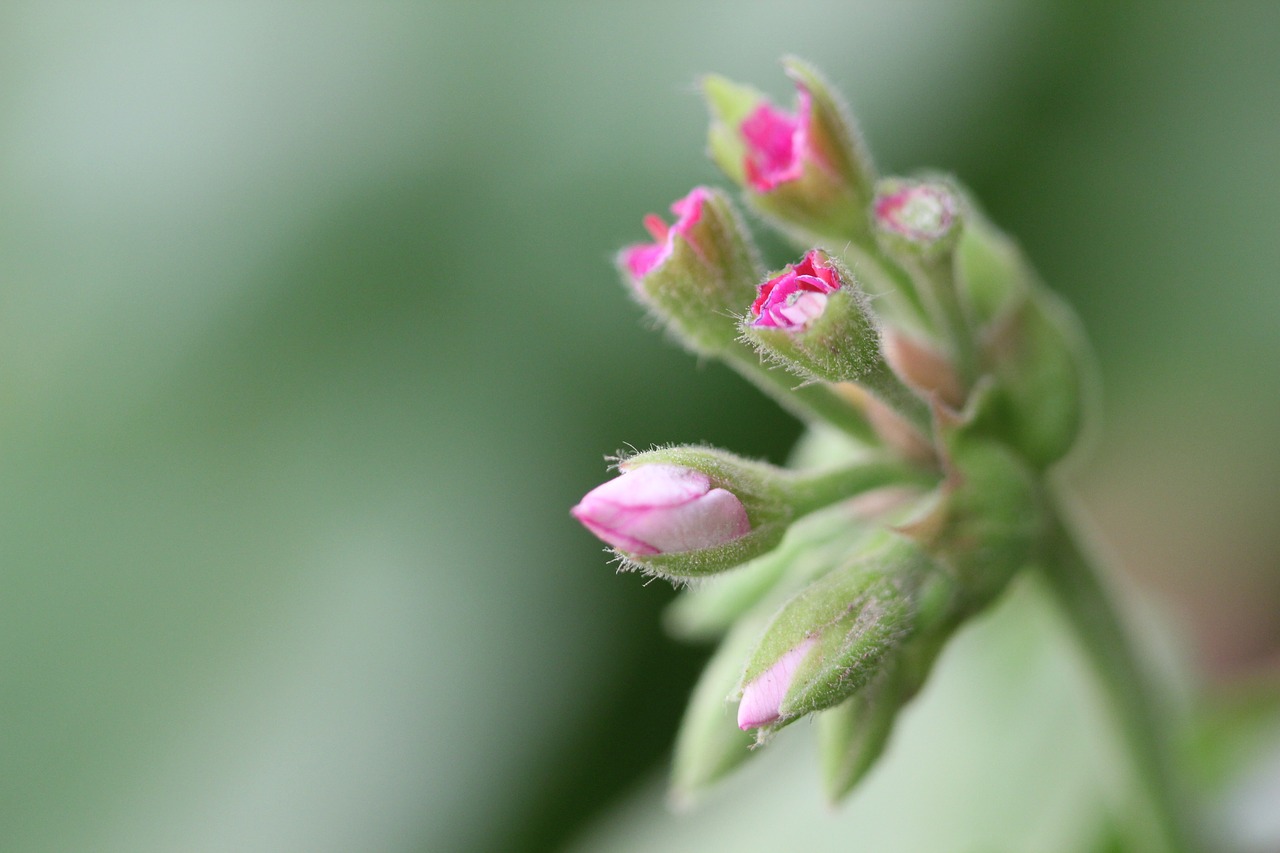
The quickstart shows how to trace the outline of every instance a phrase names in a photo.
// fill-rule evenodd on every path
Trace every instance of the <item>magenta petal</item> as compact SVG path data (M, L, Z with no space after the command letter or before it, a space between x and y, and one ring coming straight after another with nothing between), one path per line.
M779 709L792 684L796 671L816 642L816 638L807 638L782 656L779 660L763 673L745 686L738 710L738 724L740 729L746 730L762 726L777 721L780 716Z
M623 261L631 275L637 279L642 278L664 261L671 248L667 242L651 244L640 244L629 247L623 251Z
M755 317L751 325L766 328L781 328L794 332L804 330L825 311L828 294L839 289L843 285L835 270L820 253L813 249L800 262L790 266L781 274L759 286L758 296L750 308Z
M653 214L644 217L643 224L654 239L653 243L637 244L623 250L621 257L623 264L634 279L640 279L665 262L672 252L674 235L679 235L689 241L691 229L700 221L703 206L710 192L703 187L695 187L691 192L671 205L671 211L676 217L676 223L669 228L660 217ZM698 246L690 240L693 249L698 250Z
M812 96L801 85L798 89L798 108L795 115L787 113L766 102L760 104L738 127L747 149L744 166L747 183L758 192L769 192L781 184L798 178L802 175L805 160L810 157L808 127Z

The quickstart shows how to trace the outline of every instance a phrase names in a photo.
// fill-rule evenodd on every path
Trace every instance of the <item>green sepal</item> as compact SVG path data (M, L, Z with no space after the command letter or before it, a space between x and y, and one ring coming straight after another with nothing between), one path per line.
M886 748L899 715L905 706L922 688L942 648L954 633L965 615L965 600L956 587L949 584L932 584L916 602L918 630L889 655L879 673L867 685L834 708L821 712L817 717L818 739L825 789L830 802L836 803L849 794L873 767Z
M955 259L958 283L964 294L964 298L980 328L988 326L1033 284L1034 276L1016 243L1003 233L979 212L969 197L965 196L965 225L956 248Z
M682 719L676 738L669 796L676 807L688 806L695 795L726 775L750 756L755 739L753 735L740 729L736 720L736 707L732 694L741 674L743 661L757 640L762 626L760 619L747 619L736 624L707 663L695 687Z
M853 790L875 764L887 745L898 713L902 707L901 672L896 662L890 662L863 688L835 707L819 713L816 719L817 740L824 786L829 802L835 804Z
M740 124L763 102L768 100L765 95L754 88L737 83L719 75L712 74L704 77L701 82L704 96L711 115L711 121L708 131L708 154L713 161L732 181L740 186L746 186L745 165L746 145L739 131Z
M990 328L984 345L984 357L997 381L998 407L1007 439L1036 469L1043 469L1066 456L1078 439L1084 422L1086 346L1074 315L1055 295L1037 286L1018 299Z
M683 344L696 353L715 357L734 345L737 335L734 318L750 300L762 273L758 252L738 211L729 198L720 190L706 189L706 199L702 207L702 214L689 230L687 238L679 233L672 234L671 254L640 279L633 278L620 253L617 260L622 277L640 299Z

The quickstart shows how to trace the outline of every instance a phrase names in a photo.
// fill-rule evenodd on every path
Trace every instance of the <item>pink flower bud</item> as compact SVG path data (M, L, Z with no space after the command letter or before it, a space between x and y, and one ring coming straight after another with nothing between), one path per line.
M931 243L944 237L951 229L957 217L958 205L956 196L941 186L929 184L907 184L892 192L880 195L875 201L874 210L878 224L883 228L917 243Z
M700 220L709 192L703 187L696 187L687 195L671 204L671 211L676 217L675 223L669 227L657 214L648 214L642 222L654 239L654 243L636 244L623 250L622 259L627 269L636 280L642 278L665 261L672 252L673 238L678 235L689 241L689 232ZM692 248L699 249L691 241Z
M734 494L722 488L715 488L707 474L700 471L675 465L653 463L637 467L590 491L570 512L593 533L612 547L629 554L640 556L703 549L725 544L750 532L751 526L744 506Z
M763 673L744 687L738 711L738 727L743 730L760 727L777 721L780 717L780 707L791 685L797 670L816 642L815 638L810 637L788 651Z
M788 331L803 331L824 312L829 294L841 288L843 283L838 273L818 250L810 250L799 263L790 266L781 274L759 285L758 296L750 308L754 318L752 325L758 327L779 328Z
M782 111L766 101L761 103L740 123L739 130L746 146L744 169L747 182L755 191L768 192L782 184L802 177L805 160L818 160L810 141L810 119L812 99L807 87L797 84L798 103L795 115Z

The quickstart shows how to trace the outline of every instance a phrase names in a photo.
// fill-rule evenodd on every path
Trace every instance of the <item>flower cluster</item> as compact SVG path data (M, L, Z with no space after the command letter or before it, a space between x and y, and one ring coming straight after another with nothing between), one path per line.
M672 205L673 224L653 214L643 220L652 240L625 248L616 261L630 292L673 336L701 356L720 359L817 430L791 468L766 465L708 447L666 447L620 459L620 475L588 492L571 514L612 549L624 567L682 583L699 579L673 606L671 626L683 635L724 637L693 696L677 744L674 787L689 797L730 770L778 730L807 714L818 714L829 791L834 799L850 791L883 749L898 711L920 689L937 654L959 625L992 602L1038 549L1046 527L1041 473L1072 447L1080 420L1079 359L1058 305L1039 286L1018 254L951 180L878 179L845 106L820 75L800 61L784 63L798 93L791 113L749 88L712 76L703 84L711 111L710 153L756 213L795 243L799 259L769 273L734 202L717 188L697 187Z

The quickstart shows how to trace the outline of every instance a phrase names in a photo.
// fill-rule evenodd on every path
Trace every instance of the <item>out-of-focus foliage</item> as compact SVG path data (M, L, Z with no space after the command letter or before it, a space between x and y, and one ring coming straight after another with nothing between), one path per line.
M774 60L788 51L812 58L849 94L887 171L933 164L956 170L1082 313L1101 354L1110 418L1080 479L1125 562L1174 603L1182 644L1221 671L1275 651L1280 592L1276 534L1280 363L1277 165L1275 8L1265 4L1117 6L1023 1L597 4L556 0L539 4L9 3L0 8L0 776L0 848L8 850L536 850L557 846L665 756L700 654L660 640L656 626L667 591L602 571L599 551L566 515L618 442L706 441L781 460L798 427L718 366L689 371L689 357L645 330L609 268L612 249L641 237L637 213L661 208L715 171L697 156L706 128L692 80L710 70L786 89ZM1033 667L1006 709L1021 738L988 759L1031 787L1055 719L1014 712L1069 686ZM658 838L694 828L653 809L644 819ZM899 738L945 736L923 707ZM780 803L819 803L818 792L797 787ZM803 760L779 743L777 765ZM1024 670L990 660L1000 679ZM1080 829L1067 813L1045 825Z

